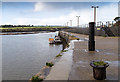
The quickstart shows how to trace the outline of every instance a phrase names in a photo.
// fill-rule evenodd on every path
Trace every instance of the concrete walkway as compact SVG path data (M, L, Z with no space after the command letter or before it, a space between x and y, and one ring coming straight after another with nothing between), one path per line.
M64 49L68 51L67 52L63 52L62 56L59 62L56 63L52 68L49 75L47 76L45 80L68 80L72 65L72 57L73 53L74 43L73 40L70 44L70 47L68 49Z
M101 37L97 36L96 38L95 36L96 44L96 51L88 51L88 41L80 42L75 42L75 45L73 53L73 64L69 78L69 80L94 80L93 75L92 68L89 64L91 61L96 60L100 60L107 61L110 65L107 69L107 76L106 80L118 80L118 38L110 37L112 38L108 37ZM77 37L84 38L88 38L88 36L87 35L83 35L73 34L77 36Z
M94 80L93 75L92 68L89 64L91 61L96 60L100 60L107 61L110 65L107 69L107 79L105 80L118 80L118 38L110 37L98 37L100 36L95 37L96 43L96 51L88 51L88 36L86 35L76 34L72 34L71 32L71 34L76 36L85 41L75 41L71 42L70 47L68 50L68 52L64 52L64 54L60 60L60 61L56 63L50 72L50 73L45 80Z

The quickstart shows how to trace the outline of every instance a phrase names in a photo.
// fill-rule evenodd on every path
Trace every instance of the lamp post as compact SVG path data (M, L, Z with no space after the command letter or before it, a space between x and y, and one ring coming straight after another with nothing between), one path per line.
M100 27L102 23L102 22L101 20L100 23Z
M76 16L77 18L77 25L79 28L79 17L81 16Z
M108 27L108 22L106 22L106 27Z
M94 21L96 24L96 8L99 8L99 6L92 6L93 9L94 7Z
M99 26L99 22L97 22L97 28Z
M68 28L68 23L70 22L67 22L67 26Z
M102 22L102 27L104 27L104 24Z
M108 28L110 25L110 21L108 21Z
M70 20L70 26L72 26L72 20Z

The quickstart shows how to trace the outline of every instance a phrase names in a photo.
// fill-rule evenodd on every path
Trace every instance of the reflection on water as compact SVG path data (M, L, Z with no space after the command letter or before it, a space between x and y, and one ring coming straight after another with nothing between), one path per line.
M1 75L3 75L2 79L5 80L28 80L30 77L38 72L39 72L40 68L44 66L46 63L47 62L54 58L61 50L62 49L62 45L49 45L48 39L53 36L57 34L55 33L38 33L40 34L35 34L19 35L6 35L2 36L2 61L3 71L2 69L3 74Z

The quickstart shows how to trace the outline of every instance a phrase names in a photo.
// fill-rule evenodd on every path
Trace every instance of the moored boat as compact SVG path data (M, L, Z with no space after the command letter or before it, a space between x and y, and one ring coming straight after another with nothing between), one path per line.
M62 43L62 42L59 36L55 36L54 41L56 43Z
M54 44L55 42L54 43L54 38L49 38L49 44Z
M61 44L62 42L59 36L55 36L55 38L49 38L49 44Z

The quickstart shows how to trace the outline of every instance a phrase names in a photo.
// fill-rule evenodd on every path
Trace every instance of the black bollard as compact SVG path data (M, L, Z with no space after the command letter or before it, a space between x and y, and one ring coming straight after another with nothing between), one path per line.
M94 34L95 22L90 22L89 25L89 44L88 42L89 46L89 51L95 51L95 47Z

